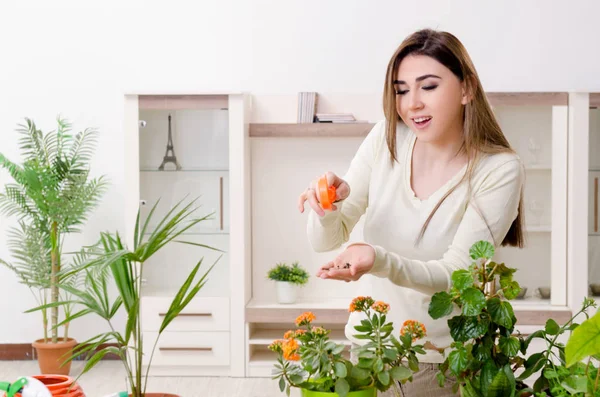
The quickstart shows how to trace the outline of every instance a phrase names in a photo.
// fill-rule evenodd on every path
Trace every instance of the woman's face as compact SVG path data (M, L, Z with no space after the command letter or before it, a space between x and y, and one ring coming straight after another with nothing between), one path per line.
M422 55L409 55L403 59L399 66L394 85L396 92L396 109L401 118L422 141L441 143L448 140L455 139L462 134L464 105L468 102L464 84L446 67L433 58Z

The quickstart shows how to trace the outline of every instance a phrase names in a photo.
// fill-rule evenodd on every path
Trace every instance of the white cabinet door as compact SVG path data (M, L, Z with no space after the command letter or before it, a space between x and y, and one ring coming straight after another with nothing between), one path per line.
M588 190L589 194L588 199L588 234L593 235L600 235L600 208L599 204L600 198L600 171L590 171L588 178Z

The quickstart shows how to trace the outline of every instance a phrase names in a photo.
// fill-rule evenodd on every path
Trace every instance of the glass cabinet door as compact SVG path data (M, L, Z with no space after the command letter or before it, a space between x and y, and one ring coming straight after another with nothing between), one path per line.
M152 232L161 219L182 199L184 205L196 198L194 205L198 207L193 217L208 217L186 231L179 240L200 244L221 250L217 251L186 244L171 244L152 257L145 271L145 294L150 295L174 293L199 260L203 257L202 268L205 272L218 258L218 264L211 273L211 280L201 291L199 296L228 296L229 249L229 117L227 109L139 109L139 189L141 222L145 221L152 208L157 205L147 232Z

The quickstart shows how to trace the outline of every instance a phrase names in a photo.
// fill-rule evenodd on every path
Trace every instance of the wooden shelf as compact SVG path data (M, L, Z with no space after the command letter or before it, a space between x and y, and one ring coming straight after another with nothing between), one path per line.
M274 340L278 339L282 339L284 334L288 329L258 329L253 331L252 330L249 340L249 345L267 345L271 344ZM349 346L351 345L351 342L345 337L344 330L330 330L329 339L334 342L343 344Z
M272 124L250 124L250 137L363 137L368 134L375 124L373 123L310 123L296 124L292 123L284 124L270 123Z
M274 303L262 303L250 302L246 308L246 322L251 323L293 323L300 314L305 311L311 311L320 323L337 324L346 324L349 315L347 306L351 299L339 299L335 300L300 302L290 305L286 305ZM572 314L568 307L551 306L549 300L526 299L511 301L519 325L543 325L548 319L552 318L560 324L564 323L570 319Z
M488 92L487 97L492 106L512 106L535 105L539 106L568 105L568 93L564 92Z

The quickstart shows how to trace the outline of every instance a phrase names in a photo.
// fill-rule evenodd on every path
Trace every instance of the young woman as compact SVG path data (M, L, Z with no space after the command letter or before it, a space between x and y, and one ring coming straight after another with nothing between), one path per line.
M299 197L298 208L303 213L306 200L312 209L309 215L308 236L314 250L320 252L334 250L348 241L350 233L362 215L366 215L364 226L364 241L351 244L338 256L321 267L317 275L322 278L349 282L360 280L358 293L391 303L389 317L397 331L406 319L418 320L427 327L427 339L435 346L418 359L423 363L413 382L402 386L406 396L451 395L451 388L440 389L435 380L437 364L445 360L439 350L449 347L452 341L446 319L432 320L428 314L428 307L432 294L450 288L452 271L470 266L469 248L478 240L487 240L496 245L523 247L523 223L522 195L525 175L523 165L503 134L493 114L472 61L460 41L450 33L422 29L407 37L393 55L387 68L383 101L385 120L377 123L362 143L343 179L330 172L326 173L328 184L337 187L336 201L331 211L323 211L316 193L317 179ZM353 342L354 326L360 322L360 313L351 313L345 333Z

